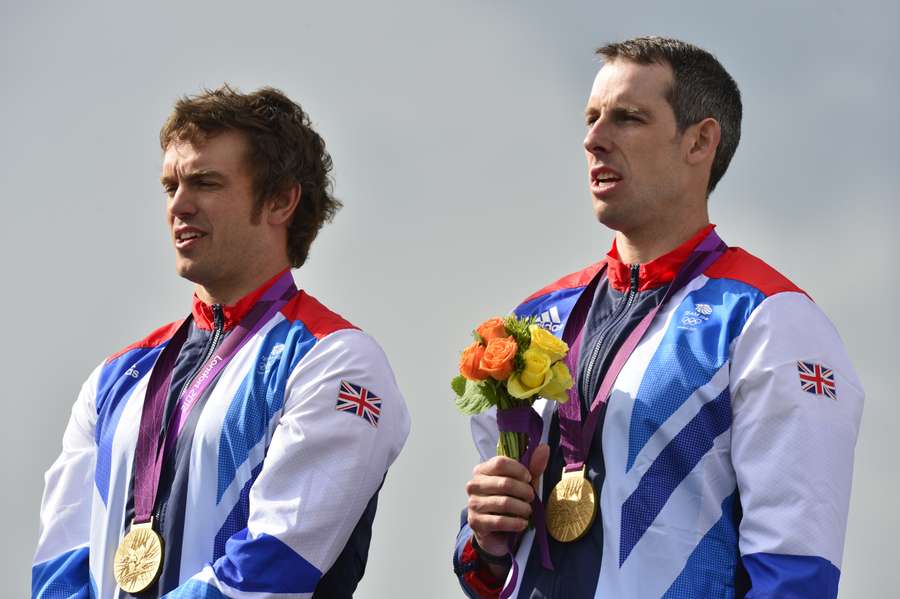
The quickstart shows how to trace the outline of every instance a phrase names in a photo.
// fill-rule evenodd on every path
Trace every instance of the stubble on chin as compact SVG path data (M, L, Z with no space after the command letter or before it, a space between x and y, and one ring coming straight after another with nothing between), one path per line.
M175 269L178 276L193 283L197 283L198 275L198 266L191 261L183 258L176 258Z
M621 225L620 220L617 216L615 208L605 202L595 199L594 197L592 206L595 217L598 222L606 227L615 231Z

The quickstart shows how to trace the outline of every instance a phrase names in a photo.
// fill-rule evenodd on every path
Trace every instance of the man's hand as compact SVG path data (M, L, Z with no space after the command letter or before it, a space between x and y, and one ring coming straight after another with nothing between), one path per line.
M530 503L534 498L539 478L546 467L549 457L549 446L541 443L535 450L528 468L510 458L497 456L476 466L473 471L473 476L466 486L468 497L468 522L481 549L489 554L501 556L507 553L508 533L519 533L525 530L532 512ZM504 577L505 572L497 572L497 567L491 567L494 573Z

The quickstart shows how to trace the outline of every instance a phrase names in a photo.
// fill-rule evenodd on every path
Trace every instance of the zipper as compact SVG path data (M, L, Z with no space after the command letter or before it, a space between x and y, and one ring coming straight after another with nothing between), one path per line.
M206 349L203 356L194 371L184 384L179 392L179 397L190 385L199 373L202 367L212 356L219 343L224 335L224 313L221 304L213 304L212 307L214 319L214 328Z
M638 296L640 264L634 264L630 267L630 286L625 297L620 303L618 308L607 322L607 324L598 336L597 340L593 347L581 381L580 390L582 398L592 402L589 392L592 382L592 374L600 355L605 342L611 332L620 322Z
M211 307L213 312L214 322L213 332L208 342L202 358L198 363L195 369L187 379L179 391L177 398L187 389L199 373L203 366L212 356L224 335L224 312L221 304L213 304ZM157 531L161 533L161 524L163 507L160 502L154 509L153 515ZM168 422L166 422L165 427L161 434L163 438L167 431Z

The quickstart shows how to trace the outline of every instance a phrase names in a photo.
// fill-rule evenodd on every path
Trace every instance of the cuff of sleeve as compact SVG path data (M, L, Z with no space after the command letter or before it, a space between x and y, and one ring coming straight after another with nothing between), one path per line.
M460 574L465 584L474 592L483 599L498 599L504 582L496 578L490 571L486 564L480 560L472 544L472 536L466 542L460 556Z

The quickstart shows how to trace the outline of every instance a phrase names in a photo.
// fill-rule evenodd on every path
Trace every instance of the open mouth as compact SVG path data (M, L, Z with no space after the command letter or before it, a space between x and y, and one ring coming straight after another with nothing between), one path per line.
M594 195L597 196L607 195L614 191L622 180L622 177L599 177L601 178L596 178L591 181L591 190Z
M176 232L175 237L175 246L180 249L189 247L197 243L199 239L201 239L207 235L201 231L193 230L186 230L182 231Z
M596 193L605 193L613 190L622 179L621 175L609 167L604 166L592 168L590 174L590 181L592 190Z
M609 184L617 182L622 180L622 178L618 176L610 174L603 174L593 180L598 184Z

